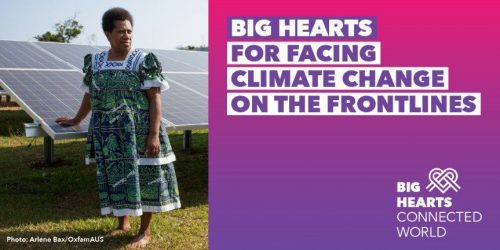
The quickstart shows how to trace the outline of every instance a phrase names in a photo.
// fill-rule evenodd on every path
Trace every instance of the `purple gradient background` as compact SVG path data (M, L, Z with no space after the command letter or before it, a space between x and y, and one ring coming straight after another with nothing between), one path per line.
M500 4L492 1L413 1L406 3L395 1L271 1L267 0L239 1L210 0L209 4L210 66L209 108L210 130L210 189L209 193L210 209L209 244L212 249L500 249L500 187L499 84L498 78L500 51ZM478 117L251 117L226 116L226 21L228 16L274 16L377 16L382 66L448 66L450 74L450 92L482 92L482 115ZM424 187L427 183L427 173L434 167L454 167L459 173L460 192L452 193L454 210L477 210L483 212L483 223L456 223L447 225L448 237L440 239L398 239L396 232L396 181L420 181Z

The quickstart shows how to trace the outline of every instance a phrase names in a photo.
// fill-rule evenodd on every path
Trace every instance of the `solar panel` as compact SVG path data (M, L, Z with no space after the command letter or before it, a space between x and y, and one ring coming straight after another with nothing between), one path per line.
M180 51L167 50L151 49L145 49L145 51L153 52L158 58L161 62L164 71L171 72L208 72L208 52Z
M187 84L183 84L179 82L172 81L172 78L166 77L170 84L170 89L166 91L164 95L162 95L162 110L166 110L166 118L174 124L208 124L208 96L186 89ZM205 92L208 92L207 87Z
M0 63L7 67L0 68L0 84L34 120L39 121L46 132L54 139L72 138L86 136L90 114L79 126L65 127L61 126L54 122L58 116L74 116L78 111L84 92L80 87L83 75L80 69L83 63L83 56L88 53L93 53L108 47L53 43L0 41ZM162 94L163 115L167 120L171 128L178 129L189 129L206 127L208 123L208 73L199 71L175 72L167 71L165 75L170 84L170 89ZM179 69L187 69L185 65L192 64L195 57L206 62L196 62L200 65L208 64L208 53L199 51L200 55L186 57L186 63L180 63ZM164 52L172 54L172 51L155 50L159 53ZM14 49L5 54L5 48ZM178 55L186 53L198 53L196 52L183 52ZM23 54L19 51L25 48ZM27 58L35 58L31 61Z
M83 58L86 54L99 52L102 49L86 45L64 44L59 43L55 43L37 42L35 44L61 59L69 63L78 69L83 69Z
M79 87L79 83L81 82L82 74L74 71L49 71L17 70L0 70L0 79L6 87L11 93L15 93L14 97L27 113L35 119L41 122L43 126L47 128L50 135L52 135L64 133L86 132L88 128L88 118L79 125L81 126L65 127L61 126L53 121L60 116L74 116L77 112L83 96L83 92Z
M0 68L27 68L50 69L69 69L72 67L70 65L56 57L53 56L40 49L33 43L27 42L23 42L0 40Z
M163 71L168 72L208 72L208 52L177 50L149 49L141 48L141 50L154 53L160 61L162 65ZM109 50L109 46L95 46L95 48L102 50Z
M111 48L108 46L93 46L95 47L101 50L101 51L105 50L109 50Z
M186 89L196 93L203 97L208 97L208 90L207 86L208 78L208 73L201 73L197 74L193 73L165 73L163 74L169 83L177 84Z

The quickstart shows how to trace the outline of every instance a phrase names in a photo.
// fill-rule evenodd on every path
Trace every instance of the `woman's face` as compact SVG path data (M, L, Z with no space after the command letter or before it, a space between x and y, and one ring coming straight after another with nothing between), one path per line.
M132 26L129 20L118 20L114 22L114 29L110 32L106 32L106 36L109 42L112 49L119 52L127 52L131 49L132 43Z

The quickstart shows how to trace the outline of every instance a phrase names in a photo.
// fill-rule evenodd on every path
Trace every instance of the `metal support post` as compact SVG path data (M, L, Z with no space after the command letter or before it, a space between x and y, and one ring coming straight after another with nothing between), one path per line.
M54 162L54 140L49 136L44 136L44 163L46 164L50 164Z
M186 130L184 131L183 142L183 149L188 152L192 151L191 150L192 142L192 131L190 130Z

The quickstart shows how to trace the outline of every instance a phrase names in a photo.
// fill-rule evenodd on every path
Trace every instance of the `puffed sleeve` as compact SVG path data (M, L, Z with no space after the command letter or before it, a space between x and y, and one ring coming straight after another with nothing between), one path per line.
M85 90L86 93L89 93L90 87L90 86L92 83L92 73L93 75L92 68L92 54L87 54L84 58L84 65L82 69L84 76L82 83L81 88Z
M148 89L152 87L160 87L160 91L164 91L168 89L169 85L162 74L162 68L161 64L157 58L153 53L149 53L144 56L144 58L139 67L139 71L141 76L142 76L143 82L141 89Z

